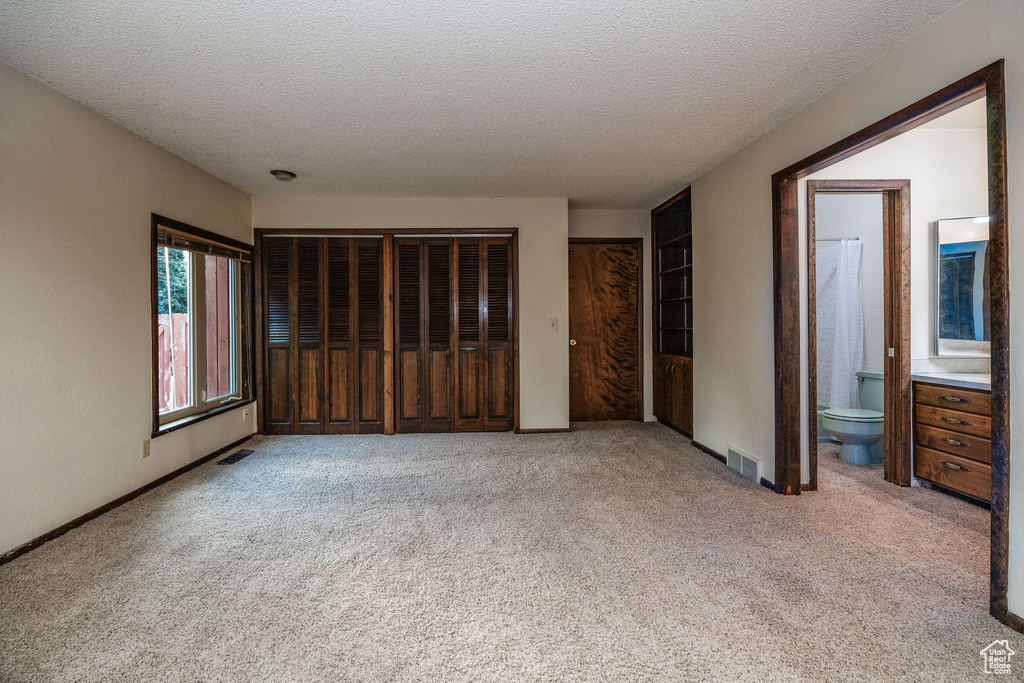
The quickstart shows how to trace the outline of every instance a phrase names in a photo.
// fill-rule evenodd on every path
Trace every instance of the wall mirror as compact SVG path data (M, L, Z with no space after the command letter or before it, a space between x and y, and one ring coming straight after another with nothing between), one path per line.
M940 356L988 356L990 352L989 221L988 216L937 220L936 230L937 239L936 290L936 323L935 328L936 354Z

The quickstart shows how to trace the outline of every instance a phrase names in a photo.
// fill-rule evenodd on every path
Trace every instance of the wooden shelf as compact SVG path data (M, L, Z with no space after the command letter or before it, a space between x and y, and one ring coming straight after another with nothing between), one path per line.
M688 233L669 239L657 246L659 249L663 249L680 242L686 239L692 237L692 233Z
M687 434L692 434L692 360L693 338L692 295L680 296L684 292L693 293L691 202L688 189L652 211L652 250L655 328L654 357L654 414L663 422ZM658 325L663 321L670 324Z
M685 265L659 271L657 275L662 276L674 273L683 271L692 268L692 264L687 264Z

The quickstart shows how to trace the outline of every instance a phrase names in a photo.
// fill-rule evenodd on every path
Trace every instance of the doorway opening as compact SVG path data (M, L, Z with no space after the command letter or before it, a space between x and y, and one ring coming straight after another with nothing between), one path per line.
M987 216L977 216L986 222L989 232L989 276L987 292L990 314L990 394L987 402L970 403L973 399L953 391L948 398L962 406L969 404L975 412L959 417L944 414L943 424L967 428L979 420L971 415L989 412L983 417L990 432L991 545L990 558L990 612L998 619L1018 629L1024 628L1024 621L1007 611L1009 487L1009 330L1005 96L1004 67L1002 59L773 175L773 241L776 443L775 491L790 496L801 492L802 451L809 433L802 422L808 418L807 387L802 376L807 350L800 319L803 311L801 265L803 246L799 218L799 184L803 178L977 100L985 99ZM948 399L942 392L934 392L934 402ZM947 464L959 467L955 459L944 459Z
M911 403L910 364L911 313L910 308L911 233L909 180L807 180L807 228L808 414L814 416L808 447L808 490L818 490L817 442L828 439L827 425L838 431L847 426L851 439L844 442L852 454L847 460L883 461L885 480L905 487L911 483L911 458L909 432ZM881 406L870 402L879 371L882 376ZM870 441L876 431L882 440L862 444L864 453L856 453L851 441L856 431L856 441ZM818 279L818 250L822 250L825 277ZM882 412L884 423L875 416L867 413ZM819 327L818 307L825 313Z

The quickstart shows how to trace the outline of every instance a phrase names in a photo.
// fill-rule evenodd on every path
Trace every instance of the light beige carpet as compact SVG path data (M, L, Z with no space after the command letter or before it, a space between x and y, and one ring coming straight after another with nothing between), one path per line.
M572 434L274 437L250 442L257 452L232 467L210 463L0 568L0 681L789 681L984 681L980 650L995 639L1008 639L1020 658L1014 669L1024 673L1024 639L987 615L988 514L985 510L934 491L901 489L883 483L879 469L848 466L822 452L820 493L784 498L748 482L660 424L579 425Z

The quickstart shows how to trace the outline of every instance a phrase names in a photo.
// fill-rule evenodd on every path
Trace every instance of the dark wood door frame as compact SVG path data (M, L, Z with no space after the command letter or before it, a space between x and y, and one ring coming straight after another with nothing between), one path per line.
M643 238L569 238L568 244L629 244L636 245L638 257L637 266L637 304L638 318L637 325L638 333L637 337L638 379L637 385L638 397L638 413L636 419L641 422L645 420L644 385L645 364L644 359L644 344L643 269Z
M378 236L383 238L384 346L383 372L384 390L384 434L395 435L394 357L395 344L394 327L394 236L428 236L511 235L512 305L514 319L511 338L513 363L512 394L513 430L520 434L520 396L519 305L518 227L503 228L400 228L378 229L315 229L255 228L253 252L254 294L252 298L252 314L254 333L253 371L258 415L258 433L262 434L266 423L265 378L266 367L264 321L263 243L265 237L286 235L300 237L361 237Z
M1001 59L850 136L772 175L776 441L775 491L784 494L800 494L801 404L800 360L802 347L800 332L800 239L798 219L798 180L972 101L985 97L987 114L988 179L991 277L990 282L991 334L992 456L991 550L990 557L990 611L997 619L1018 630L1024 630L1024 619L1007 612L1009 487L1009 294L1007 205L1007 165L1004 63Z
M893 348L896 352L885 360L885 407L886 425L884 444L884 479L901 486L911 486L911 419L912 401L910 376L911 320L910 310L911 260L910 181L906 180L807 180L807 227L808 239L807 262L807 331L809 446L809 482L806 490L817 490L817 385L816 304L815 197L819 194L882 194L883 223L884 334L885 348Z

